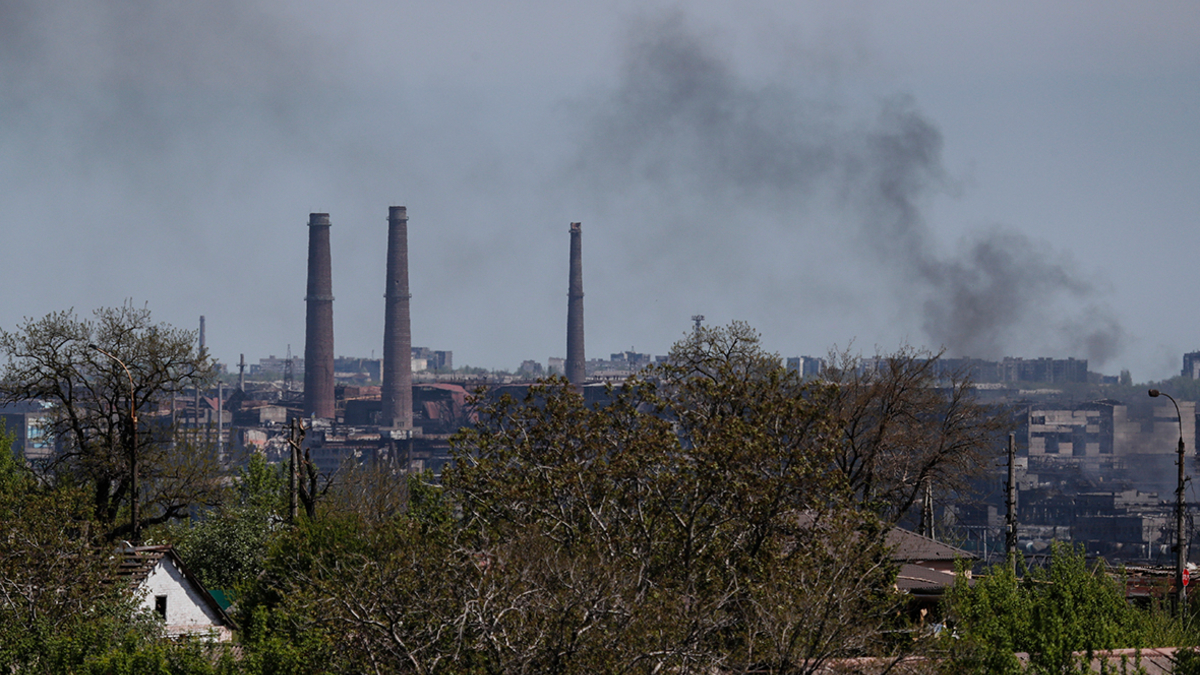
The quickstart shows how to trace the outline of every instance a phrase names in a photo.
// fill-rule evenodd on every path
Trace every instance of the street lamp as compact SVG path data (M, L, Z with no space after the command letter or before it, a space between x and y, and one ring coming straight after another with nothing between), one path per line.
M138 482L137 453L136 447L137 439L137 418L135 398L135 390L131 372L128 366L118 357L94 344L89 344L88 347L112 359L122 366L126 373L129 380L130 423L129 442L130 486L131 536L131 540L134 545L140 544L140 519L138 494L139 490Z
M1184 467L1185 445L1183 434L1182 419L1176 400L1168 394L1162 393L1156 389L1150 389L1148 393L1150 397L1165 396L1170 399L1175 407L1179 424L1178 457L1178 482L1176 492L1176 572L1175 576L1176 592L1176 611L1186 615L1187 611L1187 604L1186 587L1184 579L1186 560L1186 551L1184 543L1185 485L1185 474Z

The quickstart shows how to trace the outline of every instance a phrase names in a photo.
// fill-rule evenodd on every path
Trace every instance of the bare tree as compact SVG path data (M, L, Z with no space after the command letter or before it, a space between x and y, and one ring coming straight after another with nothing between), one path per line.
M939 354L904 348L890 355L868 359L842 354L831 355L832 364L825 375L835 394L830 404L836 442L835 466L859 500L874 505L887 522L896 522L909 513L928 486L941 496L965 489L968 480L986 469L993 454L1000 450L1002 437L1010 430L1011 421L1005 410L978 402L971 380L962 373L943 371Z
M132 536L147 526L185 517L193 505L212 503L218 493L216 456L206 448L177 440L171 414L159 408L175 393L188 386L203 386L211 375L211 363L197 348L193 333L153 322L148 309L126 304L120 307L96 309L92 319L81 319L70 310L24 321L15 331L0 331L0 351L8 358L0 373L0 402L39 401L49 405L47 429L58 451L41 471L51 480L69 477L89 487L96 519L108 528L108 537ZM119 511L129 503L134 483L131 460L137 460L139 522L118 522ZM136 428L130 410L138 416Z

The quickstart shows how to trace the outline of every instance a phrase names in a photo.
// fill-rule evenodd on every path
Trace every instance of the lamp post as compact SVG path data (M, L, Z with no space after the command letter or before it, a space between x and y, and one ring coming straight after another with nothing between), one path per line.
M90 348L116 361L125 371L129 380L130 388L129 394L130 410L129 448L130 482L131 541L135 545L140 544L140 519L138 495L138 475L136 442L137 444L137 418L134 385L130 369L120 358L94 344L88 344Z
M1176 409L1179 426L1178 455L1178 481L1176 492L1176 570L1175 578L1176 592L1176 611L1184 615L1187 613L1187 603L1186 586L1184 580L1186 561L1186 550L1184 541L1185 487L1185 472L1184 467L1185 445L1183 435L1182 418L1177 403L1174 398L1155 389L1150 389L1148 393L1150 397L1165 396L1171 400Z

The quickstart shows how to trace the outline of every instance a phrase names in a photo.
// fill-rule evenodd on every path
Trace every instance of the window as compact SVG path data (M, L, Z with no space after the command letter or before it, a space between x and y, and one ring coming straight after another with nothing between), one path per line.
M166 620L167 606L167 595L155 595L155 613L159 615L164 621Z

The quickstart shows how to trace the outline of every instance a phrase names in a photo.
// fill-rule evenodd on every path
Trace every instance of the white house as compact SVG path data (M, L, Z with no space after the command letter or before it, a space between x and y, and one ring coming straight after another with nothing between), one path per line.
M174 638L185 636L208 637L217 641L229 641L232 637L233 623L212 597L186 568L172 547L168 546L123 547L120 551L122 558L118 571L119 575L128 579L130 585L142 598L142 606L163 619L167 636Z

